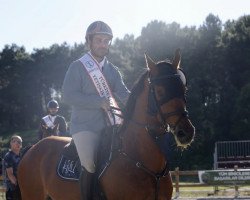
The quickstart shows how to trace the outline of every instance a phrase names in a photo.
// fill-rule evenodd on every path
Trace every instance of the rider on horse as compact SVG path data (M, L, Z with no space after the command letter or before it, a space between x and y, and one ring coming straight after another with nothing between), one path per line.
M65 76L63 87L63 95L64 101L72 106L72 110L70 131L78 153L82 167L82 171L80 180L84 190L82 195L84 200L92 199L91 184L96 169L95 162L95 157L101 135L101 131L107 126L107 122L112 125L121 123L121 119L111 114L110 106L117 107L118 106L114 97L119 99L119 102L125 103L130 93L123 81L120 73L117 67L110 63L106 57L109 51L113 35L111 28L105 23L101 21L94 21L87 29L85 38L86 42L90 49L85 55L71 64Z
M53 131L51 131L51 135L66 136L67 136L67 125L64 117L57 114L57 113L59 109L59 105L57 101L55 100L50 100L47 105L48 113L48 115L44 116L41 121L40 124L38 134L38 139L40 140L44 137L43 135L44 129L51 130L53 130L56 126L57 130Z

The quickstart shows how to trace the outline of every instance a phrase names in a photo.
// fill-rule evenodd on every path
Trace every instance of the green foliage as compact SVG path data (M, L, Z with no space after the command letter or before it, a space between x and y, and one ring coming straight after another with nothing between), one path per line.
M240 138L243 140L249 140L250 120L249 116L250 110L250 84L249 82L246 86L242 87L242 88L239 95L236 100L233 118L233 125L231 134L232 134L234 139Z
M190 117L196 128L196 137L194 143L187 151L180 151L176 149L173 161L174 167L178 166L184 169L212 168L214 145L216 141L249 139L248 132L250 128L249 114L250 114L250 42L250 15L242 16L238 20L228 21L223 25L218 16L209 13L201 27L180 27L179 23L174 22L170 24L157 20L149 22L146 27L142 28L141 34L137 39L132 35L125 35L123 39L116 39L111 46L109 58L121 71L127 85L131 89L134 82L145 69L144 52L157 61L168 58L172 60L173 52L176 48L181 48L182 58L182 66L188 78L188 92L187 105ZM69 122L70 111L69 106L60 103L61 87L65 73L70 63L88 50L84 44L76 44L72 46L64 43L60 45L55 44L48 48L37 49L31 54L27 53L24 47L19 47L15 44L7 45L0 53L0 132L7 136L16 131L36 130L41 116L45 114L45 102L52 98L56 98L61 105L60 111ZM29 134L35 138L34 134Z

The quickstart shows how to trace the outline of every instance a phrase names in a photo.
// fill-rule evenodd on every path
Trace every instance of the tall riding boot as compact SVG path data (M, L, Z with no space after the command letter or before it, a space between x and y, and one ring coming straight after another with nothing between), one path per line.
M93 198L93 189L92 191L94 173L89 173L86 169L82 168L82 169L79 181L80 181L81 200L92 200Z

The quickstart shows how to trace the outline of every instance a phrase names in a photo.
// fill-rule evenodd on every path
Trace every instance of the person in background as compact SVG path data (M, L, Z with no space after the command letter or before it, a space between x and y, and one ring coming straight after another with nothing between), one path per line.
M90 50L79 59L73 62L66 73L62 88L63 90L63 101L72 106L70 133L76 146L82 167L82 171L80 179L80 184L84 190L82 193L82 199L89 200L93 198L92 190L93 176L96 170L95 161L95 156L101 136L101 131L108 125L121 124L121 119L112 114L116 110L110 110L111 107L118 107L118 103L115 101L125 104L130 93L123 81L118 68L108 61L107 57L113 36L111 28L105 23L101 21L96 21L88 26L85 37L86 43Z
M17 169L19 162L21 158L20 153L20 151L22 147L22 139L21 137L17 135L13 135L11 138L10 143L10 149L6 154L4 158L4 167L6 171L5 181L6 185L6 200L21 200L21 195L20 190L18 185L17 174Z
M59 109L59 105L57 101L55 100L50 100L47 105L48 115L44 116L41 121L40 124L38 132L38 139L40 140L45 137L48 136L53 135L64 136L68 136L67 129L67 125L64 117L57 114L57 113Z

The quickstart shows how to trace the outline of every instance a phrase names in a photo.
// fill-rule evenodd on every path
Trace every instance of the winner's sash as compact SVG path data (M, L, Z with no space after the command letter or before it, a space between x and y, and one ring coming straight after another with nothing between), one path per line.
M55 126L53 122L50 118L48 114L47 116L46 116L42 118L45 123L49 128L53 128Z
M96 60L88 53L79 59L88 73L91 78L100 97L105 97L108 101L109 99L110 106L117 108L119 108L119 107L113 96L108 84L103 74L100 69L100 67ZM122 119L118 116L122 114L121 113L119 110L114 110L111 112L112 111L107 111L106 113L109 121L111 125L120 124L122 123Z

